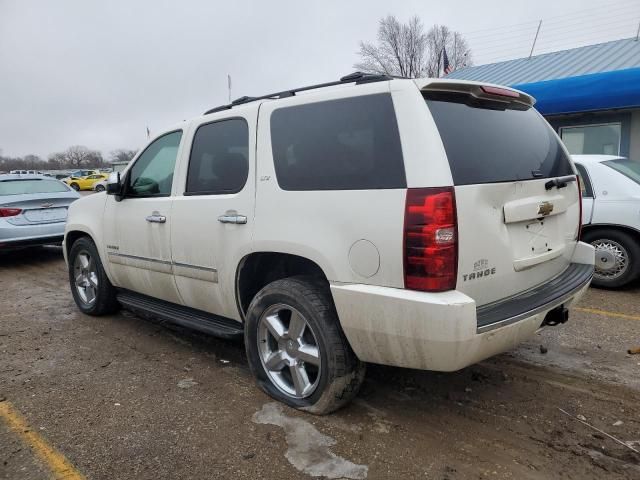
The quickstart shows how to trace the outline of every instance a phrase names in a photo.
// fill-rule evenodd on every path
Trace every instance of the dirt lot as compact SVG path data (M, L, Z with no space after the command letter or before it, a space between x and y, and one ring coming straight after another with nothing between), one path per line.
M95 319L78 313L70 296L60 249L48 248L0 256L0 401L0 473L0 478L17 479L68 478L110 479L303 478L314 475L331 478L536 479L567 479L640 478L640 454L582 423L575 416L640 451L640 355L628 355L625 350L640 343L640 286L619 293L591 289L566 326L547 329L517 350L456 373L444 374L371 366L362 392L352 405L329 417L315 417L275 405L253 385L241 345L155 324L126 313ZM23 418L30 428L10 428L15 414Z

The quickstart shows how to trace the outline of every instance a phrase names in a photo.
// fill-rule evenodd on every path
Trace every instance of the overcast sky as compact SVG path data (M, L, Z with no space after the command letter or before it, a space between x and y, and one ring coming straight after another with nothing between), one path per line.
M227 73L232 76L232 96L255 95L297 86L333 80L353 70L359 40L375 40L378 19L392 13L404 21L414 14L419 15L427 27L438 22L467 35L477 63L527 55L540 18L546 19L541 32L541 49L567 48L574 45L633 36L640 14L640 0L570 0L396 1L367 0L355 1L271 1L47 0L0 0L0 148L5 155L37 154L44 157L78 143L107 153L115 148L138 148L146 142L146 125L154 132L227 101ZM589 29L589 21L600 23Z

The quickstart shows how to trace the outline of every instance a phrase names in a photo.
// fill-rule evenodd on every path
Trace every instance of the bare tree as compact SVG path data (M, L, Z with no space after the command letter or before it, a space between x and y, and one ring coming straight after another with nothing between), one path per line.
M90 167L100 167L104 165L102 154L98 151L90 149L84 146L76 145L77 146L72 146L63 152L55 153L49 156L49 162L59 164L63 167L73 168Z
M379 21L377 44L361 41L359 54L362 60L354 65L356 69L367 72L414 78L420 76L424 68L426 48L426 38L422 23L417 16L412 17L407 24L401 24L396 17L389 15Z
M121 149L117 149L110 152L109 157L109 162L128 162L134 157L137 152L136 150Z
M429 33L426 34L429 52L426 71L427 76L432 77L441 77L444 73L443 52L446 51L450 67L453 70L472 65L472 56L468 43L459 32L451 31L447 26L441 25L435 25L430 28Z
M450 31L448 27L435 25L426 34L423 25L417 16L412 17L407 24L401 24L396 17L390 15L380 20L376 44L369 42L360 42L359 54L361 61L355 64L354 68L365 72L392 75L413 78L424 76L437 77L442 76L442 62L443 50L445 46L451 66L455 69L465 65L471 65L471 53L467 43L460 33Z

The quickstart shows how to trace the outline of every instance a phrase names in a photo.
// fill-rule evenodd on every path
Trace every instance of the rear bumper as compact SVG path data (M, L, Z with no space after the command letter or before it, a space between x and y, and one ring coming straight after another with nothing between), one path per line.
M455 371L502 352L512 349L535 333L541 326L548 312L559 306L570 307L579 300L588 288L593 274L593 248L581 242L576 248L578 252L568 270L548 283L551 287L545 290L544 285L506 301L477 309L474 300L459 291L432 293L366 285L330 285L343 330L356 354L361 361L411 368L442 371ZM564 276L572 279L570 284L555 281ZM479 325L488 318L492 318L492 322Z
M51 244L57 244L62 242L64 234L65 222L58 222L54 223L16 226L4 221L0 221L0 249L38 245Z

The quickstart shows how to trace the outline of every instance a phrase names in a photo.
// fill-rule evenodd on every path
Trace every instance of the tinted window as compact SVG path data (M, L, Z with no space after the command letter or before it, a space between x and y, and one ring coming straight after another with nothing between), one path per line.
M178 131L167 134L157 139L140 155L131 169L128 178L126 196L168 196L171 192L175 164L182 133Z
M245 185L248 175L249 168L248 157L248 126L245 120L239 119L232 119L199 126L195 134L191 151L187 181L186 194L225 194L239 192Z
M0 181L0 195L34 194L39 193L49 193L68 192L69 188L65 185L57 180L23 179L19 179L15 180L8 180Z
M568 159L552 129L544 119L532 108L525 110L508 109L504 110L482 108L452 101L426 100L437 126L446 151L455 185L490 183L553 177L574 174Z
M580 185L583 198L589 198L593 197L593 191L591 183L588 175L584 166L575 162L575 166L577 170Z
M616 170L629 178L640 185L640 162L632 160L626 159L617 159L601 162L604 164Z
M285 190L343 190L404 188L406 184L402 154L397 124L391 97L387 94L377 94L276 109L271 115L271 129L273 156L278 183Z

